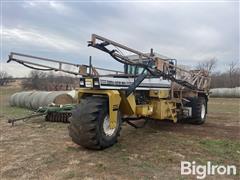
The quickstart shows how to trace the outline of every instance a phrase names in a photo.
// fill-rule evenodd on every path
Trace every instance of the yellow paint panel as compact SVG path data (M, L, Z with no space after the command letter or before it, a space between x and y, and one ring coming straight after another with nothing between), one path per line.
M126 99L126 97L124 93L125 92L121 93L121 98L122 100L120 105L120 109L123 114L128 115L134 115L136 111L136 107L135 96L132 94L127 97Z
M151 90L150 89L149 94L150 97L163 98L168 98L170 95L170 91L168 90Z
M173 120L175 123L177 119L176 114L176 103L169 100L151 100L151 102L150 102L153 106L153 114L149 117L160 120L167 119Z
M120 94L117 90L102 90L92 89L84 88L80 88L78 92L80 98L85 94L102 95L107 95L109 100L109 110L110 126L111 128L115 128L116 127L116 123L118 112L119 107L121 99Z
M140 116L144 116L145 117L151 115L153 112L153 106L151 105L137 105L136 108L136 115Z

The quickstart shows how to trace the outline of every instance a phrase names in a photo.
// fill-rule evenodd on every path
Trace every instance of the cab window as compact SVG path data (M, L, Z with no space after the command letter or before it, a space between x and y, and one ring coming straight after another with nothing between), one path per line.
M134 75L137 74L141 74L144 68L138 66L128 65L124 65L125 73L128 74ZM142 63L146 63L145 64L149 61L145 61ZM147 74L147 71L145 71L144 74Z

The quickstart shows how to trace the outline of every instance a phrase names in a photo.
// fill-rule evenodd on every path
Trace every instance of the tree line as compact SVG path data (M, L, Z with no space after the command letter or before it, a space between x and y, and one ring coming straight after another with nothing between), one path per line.
M28 79L23 81L22 84L23 88L25 89L29 89L44 90L51 91L68 90L72 90L78 87L79 86L78 79L77 77L73 77L64 75L57 75L52 72L47 73L45 72L34 70L30 72Z
M12 81L12 76L10 75L5 71L0 71L0 86L2 86L6 85Z
M229 88L240 87L240 70L239 61L233 61L229 63L226 67L225 71L221 72L215 71L215 69L217 65L217 60L216 58L212 58L210 59L205 61L199 62L197 66L195 67L198 69L208 71L211 78L211 88Z

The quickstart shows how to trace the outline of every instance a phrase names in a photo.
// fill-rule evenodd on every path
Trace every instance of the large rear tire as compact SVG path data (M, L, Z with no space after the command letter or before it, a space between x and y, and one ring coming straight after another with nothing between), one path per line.
M108 99L104 97L95 96L91 96L81 100L80 104L76 108L72 113L72 117L70 118L69 133L70 136L75 143L89 149L103 149L111 146L116 143L120 132L121 126L121 118L118 112L117 124L115 128L111 129L109 126L109 122Z
M200 125L204 123L205 123L206 119L207 109L207 102L205 98L203 97L199 97L197 98L192 98L188 104L187 106L193 107L192 108L192 117L188 120L190 120L190 123L198 125Z

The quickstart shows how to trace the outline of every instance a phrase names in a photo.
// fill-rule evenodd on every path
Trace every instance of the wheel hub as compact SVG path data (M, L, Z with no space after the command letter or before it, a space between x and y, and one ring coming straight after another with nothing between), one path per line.
M116 127L115 128L111 128L110 126L110 122L109 115L107 115L104 119L103 124L103 128L104 132L107 136L111 136L115 133Z
M203 105L202 103L201 110L201 118L204 119L206 110L205 107L204 103Z

